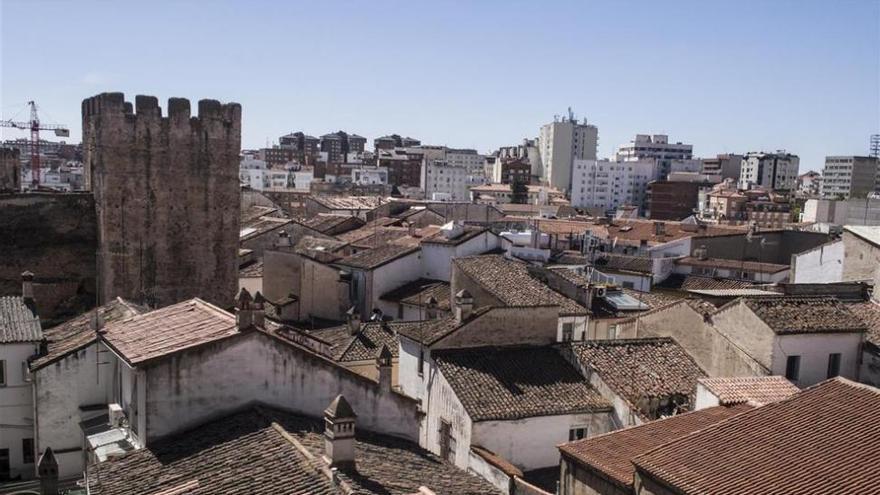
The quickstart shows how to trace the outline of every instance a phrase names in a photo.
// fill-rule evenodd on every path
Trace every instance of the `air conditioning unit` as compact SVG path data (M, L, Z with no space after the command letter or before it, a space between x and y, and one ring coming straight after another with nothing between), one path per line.
M108 404L108 418L109 416L108 424L112 427L116 427L118 428L123 426L125 422L125 415L123 410L120 405L115 403Z
M607 289L604 287L597 287L595 293L596 297L605 297Z

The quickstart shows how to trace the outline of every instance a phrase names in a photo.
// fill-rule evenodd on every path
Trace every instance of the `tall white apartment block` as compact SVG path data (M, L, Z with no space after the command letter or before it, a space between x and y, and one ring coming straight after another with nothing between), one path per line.
M637 161L649 159L657 160L656 180L663 180L671 172L684 170L673 170L673 160L693 160L693 146L689 144L684 144L680 142L670 143L667 135L657 134L653 135L637 134L633 140L626 144L619 147L615 157L619 161Z
M657 162L653 159L627 161L591 160L575 160L573 168L571 199L572 206L579 207L602 208L609 210L625 205L631 205L643 208L645 204L647 187L656 175Z
M794 190L797 181L799 164L799 157L782 151L777 151L776 153L756 152L750 152L743 156L739 184L740 189L750 189L760 187L769 190Z
M873 192L880 190L880 181L878 181L878 158L869 156L827 156L822 174L821 193L824 198L835 199L863 198Z
M587 124L586 119L580 124L569 111L568 117L545 125L541 127L539 137L540 161L543 167L541 179L551 186L565 192L570 192L572 181L572 168L574 160L595 160L597 155L598 131L596 126Z
M445 155L445 161L452 166L461 166L465 167L470 175L484 175L485 156L472 149L447 149Z

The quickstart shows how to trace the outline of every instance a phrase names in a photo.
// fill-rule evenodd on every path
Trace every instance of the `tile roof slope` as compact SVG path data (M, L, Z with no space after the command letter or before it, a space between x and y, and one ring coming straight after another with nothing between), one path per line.
M428 234L421 240L422 243L435 244L458 245L477 237L485 232L490 231L486 228L470 226L466 226L461 234L452 238L447 238L444 234L442 230Z
M633 405L639 405L644 399L667 397L672 395L693 396L698 378L706 377L706 373L702 370L684 349L671 338L665 337L652 338L607 340L581 342L570 344L571 348L579 362L598 373L604 382L612 389Z
M815 385L785 400L757 408L669 443L633 459L637 468L685 493L737 494L796 493L803 495L841 493L878 494L876 458L880 458L880 430L877 426L877 413L880 409L880 390L838 377Z
M240 236L240 240L247 240L259 236L293 222L291 219L280 217L272 217L264 216L239 225L242 232L248 229L253 229Z
M397 337L397 327L408 324L408 322L369 322L361 325L360 330L353 336L349 327L345 325L309 331L309 334L331 344L331 353L335 361L344 362L359 361L376 359L384 344L391 352L393 357L398 357L399 349L399 341Z
M244 278L257 278L263 276L263 260L260 260L249 263L246 265L239 268L239 277Z
M341 494L328 478L316 470L299 450L271 425L271 419L253 409L217 420L186 432L152 442L148 448L133 451L119 458L109 460L91 468L97 481L90 492L99 495L128 495L169 492L174 488L195 481L199 484L195 490L180 492L202 495L251 494L267 495L279 493L321 495Z
M612 254L606 254L597 258L593 264L599 271L606 270L613 270L625 272L632 272L646 274L652 273L653 262L652 258L639 256L632 256Z
M567 315L588 314L587 309L568 297L556 292L546 285L529 275L526 264L518 261L508 260L499 254L456 258L453 262L465 273L503 303L510 306L532 306L555 305L560 306L560 314Z
M39 319L25 303L21 296L4 296L0 298L0 343L35 342L42 339L41 327Z
M340 264L351 267L365 269L374 269L397 259L419 251L419 247L394 244L386 244L382 246L372 249L361 251L341 259L336 262Z
M632 462L633 457L647 452L659 446L724 420L752 409L753 406L743 404L735 407L718 406L685 413L653 421L637 426L615 431L594 437L560 445L559 450L566 457L574 460L599 472L605 477L620 486L630 489L634 480L634 468Z
M673 274L656 286L672 289L691 290L739 289L755 287L754 282L704 276L677 274Z
M783 377L773 376L731 377L701 378L697 381L718 398L721 405L730 405L740 403L749 402L762 405L787 399L801 390Z
M137 364L172 354L185 349L239 334L234 316L227 312L200 299L196 298L105 325L102 339L120 354L129 364Z
M409 235L408 229L404 227L392 226L365 226L334 236L341 241L362 247L378 247L393 240Z
M432 297L437 301L438 309L444 310L448 311L451 307L451 296L449 283L442 281L422 278L407 283L382 295L380 299L388 301L401 303L418 306L425 306L427 300Z
M781 335L791 334L841 332L859 332L867 330L865 324L842 303L834 297L781 296L779 297L741 298L744 304L748 307L776 333Z
M579 272L565 267L550 267L549 270L575 286L581 288L585 288L590 285L590 281L585 274Z
M29 363L32 370L37 370L62 358L71 353L81 349L96 341L98 335L92 328L92 320L94 316L94 309L44 331L44 335L47 341L47 353ZM99 307L100 316L105 326L121 320L128 319L147 310L119 298Z
M349 215L319 213L313 217L307 219L302 222L302 224L312 229L322 233L325 233L342 224L353 219L358 220L357 217L353 217ZM358 222L362 225L362 221Z
M684 297L669 291L657 290L653 290L650 292L637 291L633 289L623 288L622 291L626 294L648 305L652 309L659 308L676 302L685 298Z
M872 226L846 225L843 229L875 245L880 246L880 227Z
M847 308L861 320L867 326L866 340L870 343L876 346L880 346L880 305L873 301L863 301L861 302L846 304Z
M385 202L384 199L378 196L312 196L313 200L321 205L331 209L348 210L355 209L359 210L362 209L371 210L376 208Z
M674 262L679 265L729 269L744 270L765 273L776 273L790 269L789 265L761 262L733 260L716 258L701 259L696 257L683 257Z
M549 347L511 348L507 347L435 351L433 357L438 367L473 421L498 420L510 420L530 417L569 414L607 410L611 406L572 365L568 363L556 349Z

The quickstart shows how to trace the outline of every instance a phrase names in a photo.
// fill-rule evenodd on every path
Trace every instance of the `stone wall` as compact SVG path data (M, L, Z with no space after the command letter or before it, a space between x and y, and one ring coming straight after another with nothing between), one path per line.
M20 190L21 167L19 150L10 148L0 148L0 191L9 192L16 192Z
M94 305L96 267L97 231L94 203L91 193L0 193L0 261L0 295L21 295L21 273L27 269L35 274L34 290L38 311L46 327L80 313Z
M190 101L172 97L168 103L168 116L163 116L156 97L137 95L133 106L119 93L104 93L82 101L84 162L86 179L95 196L100 244L101 283L100 298L105 301L117 296L158 307L194 297L199 297L222 307L231 306L237 286L237 255L239 236L240 187L238 175L241 127L241 106L235 103L222 104L215 100L199 100L197 117L191 116Z

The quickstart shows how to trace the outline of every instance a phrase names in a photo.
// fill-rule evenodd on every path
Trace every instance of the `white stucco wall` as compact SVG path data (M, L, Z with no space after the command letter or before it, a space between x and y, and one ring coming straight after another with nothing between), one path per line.
M320 418L328 404L340 393L350 402L358 417L358 428L415 440L419 429L415 401L392 391L381 392L377 383L308 352L289 346L259 332L252 332L247 335L238 336L180 353L147 368L147 388L146 399L148 442L152 439L199 424L211 418L252 402L258 401L314 417Z
M391 315L396 315L396 304L381 300L381 296L400 286L419 278L421 273L422 254L420 250L394 260L373 270L370 278L371 287L367 291L366 315L374 308L379 308Z
M843 273L844 243L838 240L817 247L811 250L796 254L792 256L790 275L790 282L795 283L829 283L842 281Z
M472 443L487 448L515 465L523 471L559 465L559 454L557 445L568 441L570 428L588 427L588 437L612 431L611 413L591 413L536 417L506 421L482 421L473 423Z
M23 372L23 365L29 357L36 353L38 349L34 343L11 343L9 344L0 344L0 360L5 368L5 386L0 386L0 449L9 449L10 476L14 478L21 477L25 479L33 477L35 467L33 463L24 464L22 440L26 438L34 438L34 419L32 386L30 382L30 375Z
M853 380L858 380L861 346L863 335L859 333L828 333L826 334L803 334L778 336L774 341L771 374L785 376L787 357L793 355L801 355L799 377L796 383L799 387L806 387L815 384L828 378L827 374L829 354L834 353L841 353L840 376Z
M456 438L456 446L454 464L461 469L467 469L469 461L472 431L472 422L461 403L448 383L432 364L430 370L426 367L425 373L427 394L423 406L426 412L420 439L420 446L436 454L440 455L440 437L439 433L441 421L448 421L451 425L452 436Z
M453 258L481 254L494 249L500 245L499 237L489 231L487 231L456 246L428 243L422 244L422 251L423 277L436 280L451 281L451 266Z
M720 402L718 397L702 384L698 383L696 387L696 397L694 410L698 410L718 406Z
M263 292L262 281L263 281L262 277L239 277L239 291L244 288L248 290L251 294L255 294L258 291L262 293Z
M104 413L106 409L97 406L104 406L113 401L114 358L104 347L95 343L60 360L33 372L35 390L37 423L37 447L41 453L48 447L52 448L59 465L59 474L62 478L81 474L84 468L82 445L82 433L78 425L82 421ZM84 411L80 406L95 406L96 410Z

